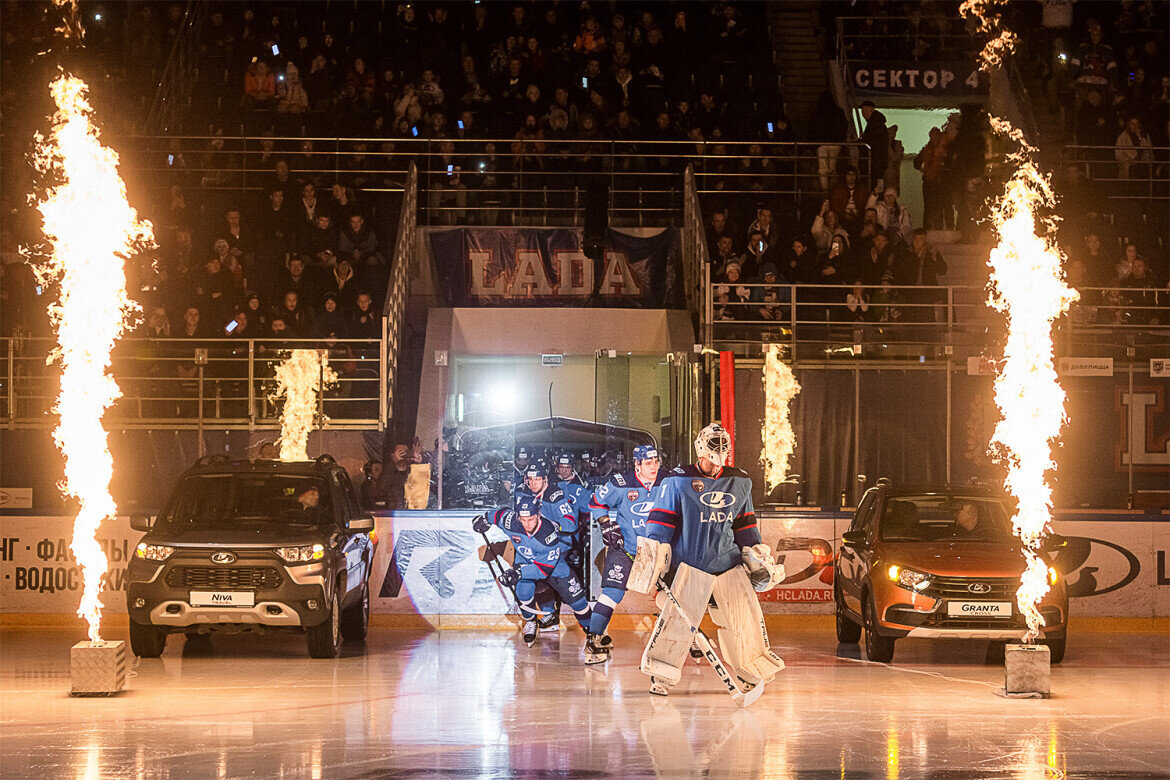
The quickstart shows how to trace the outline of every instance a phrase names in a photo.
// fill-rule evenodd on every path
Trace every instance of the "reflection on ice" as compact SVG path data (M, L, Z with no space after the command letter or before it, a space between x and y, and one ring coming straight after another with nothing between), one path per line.
M1075 655L1053 672L1054 699L1018 701L995 697L989 689L1002 682L1002 667L984 662L985 648L906 639L894 667L837 656L830 625L819 628L773 630L788 667L749 710L737 709L706 668L688 662L681 681L666 699L650 696L637 664L645 634L618 632L614 661L596 668L581 665L579 632L551 633L529 649L507 632L415 633L374 628L366 647L349 647L338 661L307 660L299 637L215 637L198 652L187 652L177 637L162 659L140 662L125 696L114 699L77 699L67 696L68 656L44 650L71 646L67 631L5 629L0 641L0 778L232 778L244 776L299 778L373 778L393 773L504 777L525 772L627 776L701 777L733 774L783 779L816 776L917 777L927 775L1039 778L1106 773L1164 775L1170 761L1165 735L1170 718L1170 641L1164 632L1078 635Z

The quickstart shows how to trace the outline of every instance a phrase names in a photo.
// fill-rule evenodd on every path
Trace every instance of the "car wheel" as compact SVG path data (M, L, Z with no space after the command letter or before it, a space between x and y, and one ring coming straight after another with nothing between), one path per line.
M364 640L368 634L370 603L369 585L368 581L363 587L360 601L343 611L340 624L341 635L345 640L356 641Z
M891 662L894 654L895 638L881 636L876 630L877 622L876 608L872 593L866 595L864 610L865 614L865 647L867 659L874 662L887 663Z
M328 613L325 620L317 626L307 628L307 642L309 655L313 658L336 658L339 653L342 640L340 626L341 617L340 602L340 586L335 586Z
M862 630L861 626L849 618L837 585L834 589L836 612L836 637L839 644L857 644L861 637Z
M1055 664L1059 664L1064 660L1066 648L1066 637L1062 636L1058 638L1044 639L1043 642L1049 649L1050 653L1050 663Z
M152 625L145 625L129 620L129 633L131 650L137 656L143 658L156 658L160 656L165 648L168 632Z

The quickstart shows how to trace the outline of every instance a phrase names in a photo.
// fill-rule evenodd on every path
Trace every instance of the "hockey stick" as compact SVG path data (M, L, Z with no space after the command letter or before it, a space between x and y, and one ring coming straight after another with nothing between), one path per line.
M500 580L504 570L497 556L492 549L492 544L485 532L480 532L485 542L485 560L494 581L500 590L502 595L505 588ZM506 588L512 595L519 611L520 601L513 586ZM487 554L492 556L490 561L486 559Z
M746 708L756 701L764 693L764 684L758 684L748 691L743 691L738 685L714 649L709 639L699 626L698 622L692 620L665 582L659 580L658 587L665 593L680 615L691 627L691 632L698 647L727 689L733 700L740 708Z

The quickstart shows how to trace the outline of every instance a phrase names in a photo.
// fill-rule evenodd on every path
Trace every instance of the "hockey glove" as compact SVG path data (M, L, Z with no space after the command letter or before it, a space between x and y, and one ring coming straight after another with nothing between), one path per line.
M604 543L608 548L618 550L622 549L624 545L624 537L619 525L611 519L607 518L605 522L600 522L601 531Z
M486 514L481 514L472 519L472 528L477 533L485 533L491 526L491 525Z
M500 584L505 587L510 588L514 588L520 579L520 574L518 568L510 568L503 571L499 576Z
M741 554L753 588L757 592L764 592L770 590L780 584L785 577L783 565L776 563L773 559L771 549L766 545L761 544L742 548Z

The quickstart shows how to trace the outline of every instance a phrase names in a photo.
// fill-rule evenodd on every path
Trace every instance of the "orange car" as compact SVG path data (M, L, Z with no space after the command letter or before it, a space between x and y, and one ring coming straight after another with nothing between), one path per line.
M1006 497L979 487L896 488L884 480L864 495L848 531L844 533L834 572L837 638L840 643L858 643L864 628L866 657L871 661L890 662L898 637L987 639L998 642L1020 639L1026 626L1015 600L1025 562L1013 531ZM1044 621L1043 642L1049 647L1052 663L1060 663L1065 652L1069 596L1062 578L1052 566L1051 552L1064 542L1058 537L1050 537L1042 556L1048 565L1049 592L1038 605Z

